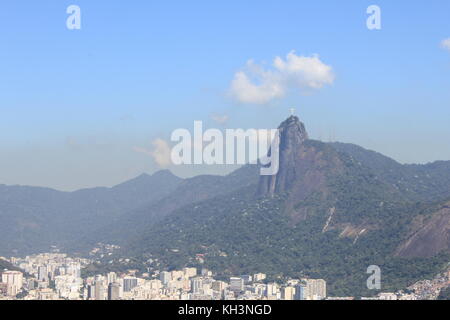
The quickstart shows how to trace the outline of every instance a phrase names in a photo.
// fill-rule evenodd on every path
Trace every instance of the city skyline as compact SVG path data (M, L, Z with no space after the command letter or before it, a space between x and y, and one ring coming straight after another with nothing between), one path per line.
M13 270L1 272L0 285L0 300L22 299L29 300L191 300L356 300L436 300L441 291L445 289L450 281L450 269L447 269L433 279L425 279L410 285L407 291L386 291L380 288L371 296L364 297L328 295L327 282L323 279L304 277L299 279L291 278L276 281L270 280L264 272L247 275L232 276L225 280L216 279L216 274L211 270L201 267L188 266L178 270L154 269L144 272L133 269L118 271L111 271L82 276L81 270L96 261L99 252L111 253L120 247L103 244L91 250L91 258L80 258L57 252L35 254L21 258L12 257L8 260L16 267L24 268L22 271ZM187 303L184 312L188 311L190 307Z

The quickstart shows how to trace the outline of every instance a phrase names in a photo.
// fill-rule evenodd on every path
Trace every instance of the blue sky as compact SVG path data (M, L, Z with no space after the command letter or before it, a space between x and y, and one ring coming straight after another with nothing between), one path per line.
M220 126L211 119L211 114L226 115L229 119L226 126L232 128L275 128L288 114L288 108L295 105L312 138L356 143L383 153L401 162L425 162L450 159L450 51L440 46L442 40L450 38L450 1L332 1L131 1L43 0L39 1L5 0L0 3L0 128L0 183L38 185L67 190L98 185L112 185L139 174L159 170L149 155L133 151L135 147L151 149L154 138L169 139L172 129L191 128L194 120L202 120L210 126ZM272 63L277 56L284 59L293 49L298 56L310 57L316 53L322 63L331 67L335 77L333 83L305 94L297 90L291 90L281 97L264 104L241 103L230 96L230 86L236 73L245 68L248 59L266 70L273 70ZM368 30L366 8L374 3L381 8L382 30ZM81 8L81 30L68 30L66 8L73 3ZM201 168L185 170L172 168L179 175L190 175L223 169Z

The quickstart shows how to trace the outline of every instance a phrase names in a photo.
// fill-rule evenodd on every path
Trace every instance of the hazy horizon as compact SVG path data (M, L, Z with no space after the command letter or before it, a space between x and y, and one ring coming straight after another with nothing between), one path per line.
M105 185L92 183L92 185L88 185L71 188L60 188L49 185L10 183L4 183L0 181L0 185L15 186L43 187L65 192L71 192L85 189L98 188L104 187L109 188L116 186L128 181L136 178L142 175L147 175L151 176L158 172L167 170L179 178L186 179L202 175L226 175L231 173L241 167L240 165L181 165L179 166L174 166L167 168L157 168L153 171L142 171L128 177L124 177L122 180ZM376 150L370 149L360 145L357 145L364 148L364 149L376 152L388 157L403 165L414 164L422 165L442 161L450 161L445 159L437 159L433 161L420 163L416 162L406 163L397 160ZM309 139L321 141L325 143L340 142L338 143L355 144L350 142L334 141L325 141L311 138Z

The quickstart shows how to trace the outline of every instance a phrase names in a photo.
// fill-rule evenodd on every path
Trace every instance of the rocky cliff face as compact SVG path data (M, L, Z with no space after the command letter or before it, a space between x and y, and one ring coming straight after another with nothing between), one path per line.
M375 168L363 165L357 157L338 151L333 144L327 144L309 139L304 125L297 117L291 116L279 126L280 138L279 158L280 168L275 176L261 176L258 185L257 195L261 197L285 196L285 211L290 217L293 224L316 216L325 221L321 232L337 230L343 238L353 238L355 242L375 230L383 230L392 221L396 222L396 217L391 215L401 216L402 208L408 199L405 192L383 175ZM450 203L447 203L432 214L420 216L411 222L411 231L404 242L397 248L395 255L402 257L431 257L441 252L450 251ZM415 216L411 214L410 220Z
M428 216L422 216L415 220L413 224L412 231L407 240L401 244L397 250L396 255L399 256L408 258L415 257L431 257L441 252L450 250L450 201L444 205L436 212Z
M279 159L279 170L277 174L273 176L262 176L258 186L258 196L265 196L281 193L291 189L295 182L297 174L296 173L296 167L297 161L300 157L301 148L303 143L309 138L303 123L299 121L298 117L291 116L280 125L278 129L280 134Z
M309 140L304 124L296 116L291 116L279 126L280 139L279 156L280 169L276 175L272 176L261 176L259 181L257 193L259 197L287 194L288 198L286 204L287 213L292 217L294 222L304 220L308 215L309 207L305 205L305 200L315 194L324 199L328 197L328 179L335 174L342 172L343 164L338 153L334 149L327 145L317 141ZM326 208L326 212L331 208Z

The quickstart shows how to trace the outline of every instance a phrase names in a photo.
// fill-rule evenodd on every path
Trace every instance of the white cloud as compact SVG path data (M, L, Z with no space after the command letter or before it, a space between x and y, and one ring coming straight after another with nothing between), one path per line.
M291 90L298 90L302 93L310 89L319 89L334 82L335 76L331 67L323 63L316 54L310 57L299 56L293 51L288 53L285 60L279 57L274 58L272 70L264 70L263 67L256 64L251 60L247 63L245 70L241 70L236 73L232 81L230 91L231 95L238 101L243 103L264 104L278 98L282 98Z
M446 49L446 50L450 51L450 38L446 39L444 39L441 43L442 48Z
M161 139L156 139L151 143L153 143L154 149L151 155L153 159L159 166L164 168L169 166L171 163L171 149L169 145L165 140Z
M301 89L306 88L319 89L328 84L333 84L335 77L331 67L322 62L317 55L311 57L297 56L294 52L290 52L287 56L286 62L278 56L274 61L274 65L283 75L289 82Z
M251 60L247 64L247 71L237 71L231 84L231 93L239 102L247 103L264 104L276 98L282 98L285 94L285 89L282 81L276 73L269 71L265 71L257 67ZM251 78L252 75L258 83L254 83Z
M133 150L136 152L142 153L152 157L156 164L160 167L165 168L171 165L171 149L169 145L165 140L159 138L152 141L153 146L153 150L149 150L141 147L133 147Z

